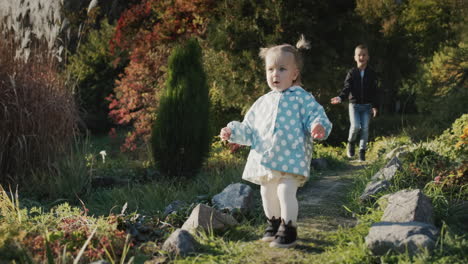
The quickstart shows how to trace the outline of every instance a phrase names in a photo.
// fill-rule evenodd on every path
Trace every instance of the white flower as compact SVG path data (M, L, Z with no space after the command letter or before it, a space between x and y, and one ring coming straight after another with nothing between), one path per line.
M105 158L107 154L105 150L103 150L98 153L101 155L103 162L104 164L105 162Z

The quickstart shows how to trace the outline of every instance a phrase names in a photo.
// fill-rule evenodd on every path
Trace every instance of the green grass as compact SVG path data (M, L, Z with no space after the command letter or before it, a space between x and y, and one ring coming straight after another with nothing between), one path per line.
M137 184L109 189L101 189L86 197L85 201L86 205L92 213L100 215L108 214L111 208L115 208L119 211L122 206L126 203L128 204L128 210L151 215L160 213L171 201L180 200L190 203L198 196L204 196L211 197L220 192L228 185L235 182L239 182L242 171L242 167L232 167L216 173L201 172L194 180L187 179L179 180L160 178L144 184Z
M150 216L154 221L166 220L176 227L181 225L197 202L209 203L212 196L218 193L231 183L240 182L246 155L245 150L233 155L219 143L213 144L211 156L200 173L189 179L175 179L159 176L144 152L128 156L111 149L105 149L106 144L112 146L106 138L95 139L68 159L71 163L62 165L69 170L58 170L72 179L57 182L53 187L58 193L68 189L64 187L84 176L107 176L130 180L127 185L104 188L91 188L77 196L63 196L73 207L63 204L62 196L52 199L35 200L20 192L20 200L3 197L0 201L0 257L26 263L35 256L29 247L22 243L36 237L50 241L39 249L45 254L48 247L54 248L54 240L64 235L57 227L63 218L84 219L93 224L83 233L76 233L74 239L66 238L78 249L84 245L93 227L98 227L95 239L100 239L106 234L118 237L113 249L116 253L106 259L118 262L123 259L127 262L132 256L135 263L142 263L153 255L170 263L466 263L468 249L467 232L462 223L466 217L466 208L458 203L466 189L442 189L440 185L430 182L420 186L433 202L437 226L442 230L435 252L425 253L412 257L404 254L373 257L365 247L364 240L372 223L379 221L383 213L378 203L361 203L357 200L369 180L386 162L383 158L387 152L398 146L411 145L424 156L418 164L423 172L429 173L428 179L433 178L432 160L425 151L420 150L407 135L381 137L370 144L369 155L370 162L358 169L350 170L348 161L344 156L344 147L316 146L316 157L325 158L329 161L330 169L312 172L311 180L298 192L298 200L303 201L310 198L305 190L319 184L324 176L335 175L343 186L330 196L324 196L323 204L300 207L299 245L293 249L273 249L258 240L266 226L257 185L252 185L255 192L256 208L251 214L238 217L240 225L223 233L203 233L196 236L201 246L196 253L186 257L170 256L161 251L159 243L170 234L161 229L162 234L158 241L131 248L127 255L121 256L125 246L125 238L118 233L112 219L112 215L120 214L125 203L127 208L124 217L141 214ZM387 192L395 192L402 188L416 187L413 176L405 164L405 171L398 174L393 187ZM162 212L169 203L176 200L186 201L188 207L172 218L162 219ZM72 260L72 256L61 252L54 261L61 259ZM105 164L99 154L102 149L108 152ZM352 223L353 217L359 220L356 225L339 226L343 223ZM13 241L23 241L18 245Z

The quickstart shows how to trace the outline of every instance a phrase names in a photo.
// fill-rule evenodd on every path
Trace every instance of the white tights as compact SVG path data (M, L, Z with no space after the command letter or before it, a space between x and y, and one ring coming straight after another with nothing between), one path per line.
M296 225L298 214L298 202L296 196L296 192L298 188L299 183L296 179L290 178L277 178L270 180L267 184L262 184L260 188L264 211L266 216L270 219L274 216L276 219L280 217L285 220L286 225L291 219L292 224Z

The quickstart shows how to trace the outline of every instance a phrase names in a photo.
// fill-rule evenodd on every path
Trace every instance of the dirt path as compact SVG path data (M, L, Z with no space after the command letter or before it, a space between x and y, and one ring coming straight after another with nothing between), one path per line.
M298 229L298 243L294 248L286 249L271 248L268 243L263 242L258 239L263 233L263 228L251 227L245 227L239 230L241 240L234 239L224 243L221 252L210 250L204 257L198 256L194 259L186 259L186 263L211 263L268 264L272 263L281 264L301 263L306 264L341 263L341 261L330 262L330 252L326 251L327 247L335 244L334 235L340 226L349 227L354 226L356 222L343 207L354 179L363 167L360 163L351 163L346 168L320 172L298 191L299 210Z
M312 227L320 231L329 231L335 229L340 225L354 225L354 220L347 215L343 205L347 194L346 189L352 182L353 176L358 170L364 168L359 164L351 164L344 169L337 171L327 171L318 175L317 179L313 179L309 182L298 192L299 208L300 212L299 214L298 225Z
M244 252L246 263L322 263L327 262L326 257L321 255L327 246L331 245L330 234L334 232L341 226L350 227L356 225L356 220L349 216L343 206L350 186L353 178L364 166L356 164L351 164L347 167L340 170L330 171L325 171L319 174L298 191L299 208L298 231L299 242L294 249L281 249L269 248L267 243L256 241L255 246L251 249L256 252Z

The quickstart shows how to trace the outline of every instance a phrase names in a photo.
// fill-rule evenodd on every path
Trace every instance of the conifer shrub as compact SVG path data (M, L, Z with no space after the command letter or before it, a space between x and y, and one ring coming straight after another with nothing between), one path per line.
M163 174L174 176L191 176L200 169L209 149L208 117L209 101L208 87L205 73L202 66L201 49L196 39L192 38L185 44L175 48L168 61L168 76L164 93L160 101L159 111L155 122L152 128L151 140L153 157L157 165Z

